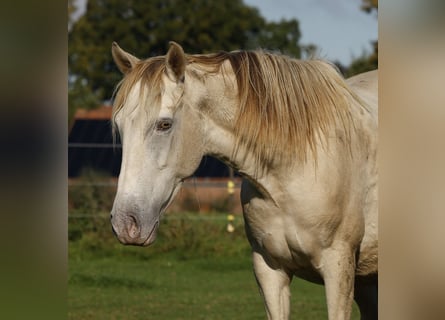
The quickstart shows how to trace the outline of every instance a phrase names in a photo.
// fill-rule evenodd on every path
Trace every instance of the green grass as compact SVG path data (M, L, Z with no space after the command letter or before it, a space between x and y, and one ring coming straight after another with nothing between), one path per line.
M225 232L225 216L215 215L203 217L195 214L167 219L161 223L159 238L151 247L146 248L122 246L111 236L103 236L106 232L86 232L75 241L69 242L69 286L68 297L69 319L248 319L266 319L264 308L253 274L248 243L244 236L241 219L237 218L235 234ZM295 278L292 284L291 319L327 319L326 306L323 287ZM359 319L357 309L354 305L353 319Z

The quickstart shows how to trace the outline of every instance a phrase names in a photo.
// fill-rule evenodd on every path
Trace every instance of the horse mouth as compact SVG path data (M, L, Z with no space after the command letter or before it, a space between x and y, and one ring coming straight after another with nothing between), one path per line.
M161 206L160 214L162 215L165 211L170 205L173 201L175 199L176 195L181 188L182 184L183 184L183 180L182 180L177 184L176 184L166 201L164 201L164 202Z
M182 184L182 180L178 185L176 185L167 199L161 206L160 215L161 216L173 201ZM159 226L159 219L154 225L147 238L141 245L144 246L148 246L152 244L156 239L157 235L157 230Z
M149 234L147 238L142 244L142 246L148 246L152 244L156 239L157 235L157 230L159 225L159 221L156 221L156 222Z

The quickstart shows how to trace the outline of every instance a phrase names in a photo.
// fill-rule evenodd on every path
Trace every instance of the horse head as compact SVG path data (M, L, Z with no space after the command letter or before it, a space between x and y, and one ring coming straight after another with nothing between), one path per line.
M122 161L117 192L111 214L112 228L118 239L124 244L149 245L155 240L160 217L179 190L184 179L192 175L197 168L204 154L203 128L199 119L200 115L191 108L187 108L189 96L185 83L185 71L187 64L187 59L181 46L172 42L166 56L141 60L122 50L117 44L113 42L112 53L115 63L125 76L117 91L113 109L113 127L119 133L122 143Z

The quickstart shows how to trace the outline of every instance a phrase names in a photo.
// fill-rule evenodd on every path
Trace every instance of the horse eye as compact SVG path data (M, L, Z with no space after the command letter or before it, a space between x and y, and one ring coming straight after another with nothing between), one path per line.
M165 131L169 130L172 126L172 120L170 119L160 119L156 124L156 130L159 131Z

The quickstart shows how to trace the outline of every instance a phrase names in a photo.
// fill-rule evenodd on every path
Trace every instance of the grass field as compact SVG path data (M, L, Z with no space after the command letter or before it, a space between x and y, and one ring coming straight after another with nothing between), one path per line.
M158 240L149 248L122 246L112 236L108 228L101 230L108 224L99 219L95 220L95 227L79 236L79 224L70 220L70 228L76 231L76 237L69 242L69 288L68 297L69 319L241 319L266 319L265 312L252 271L249 248L244 232L241 219L237 217L235 233L229 235L225 230L225 215L215 215L184 214L179 216L172 216L161 223ZM327 319L326 307L323 287L295 278L292 284L291 319ZM357 309L354 305L353 319L359 318Z

